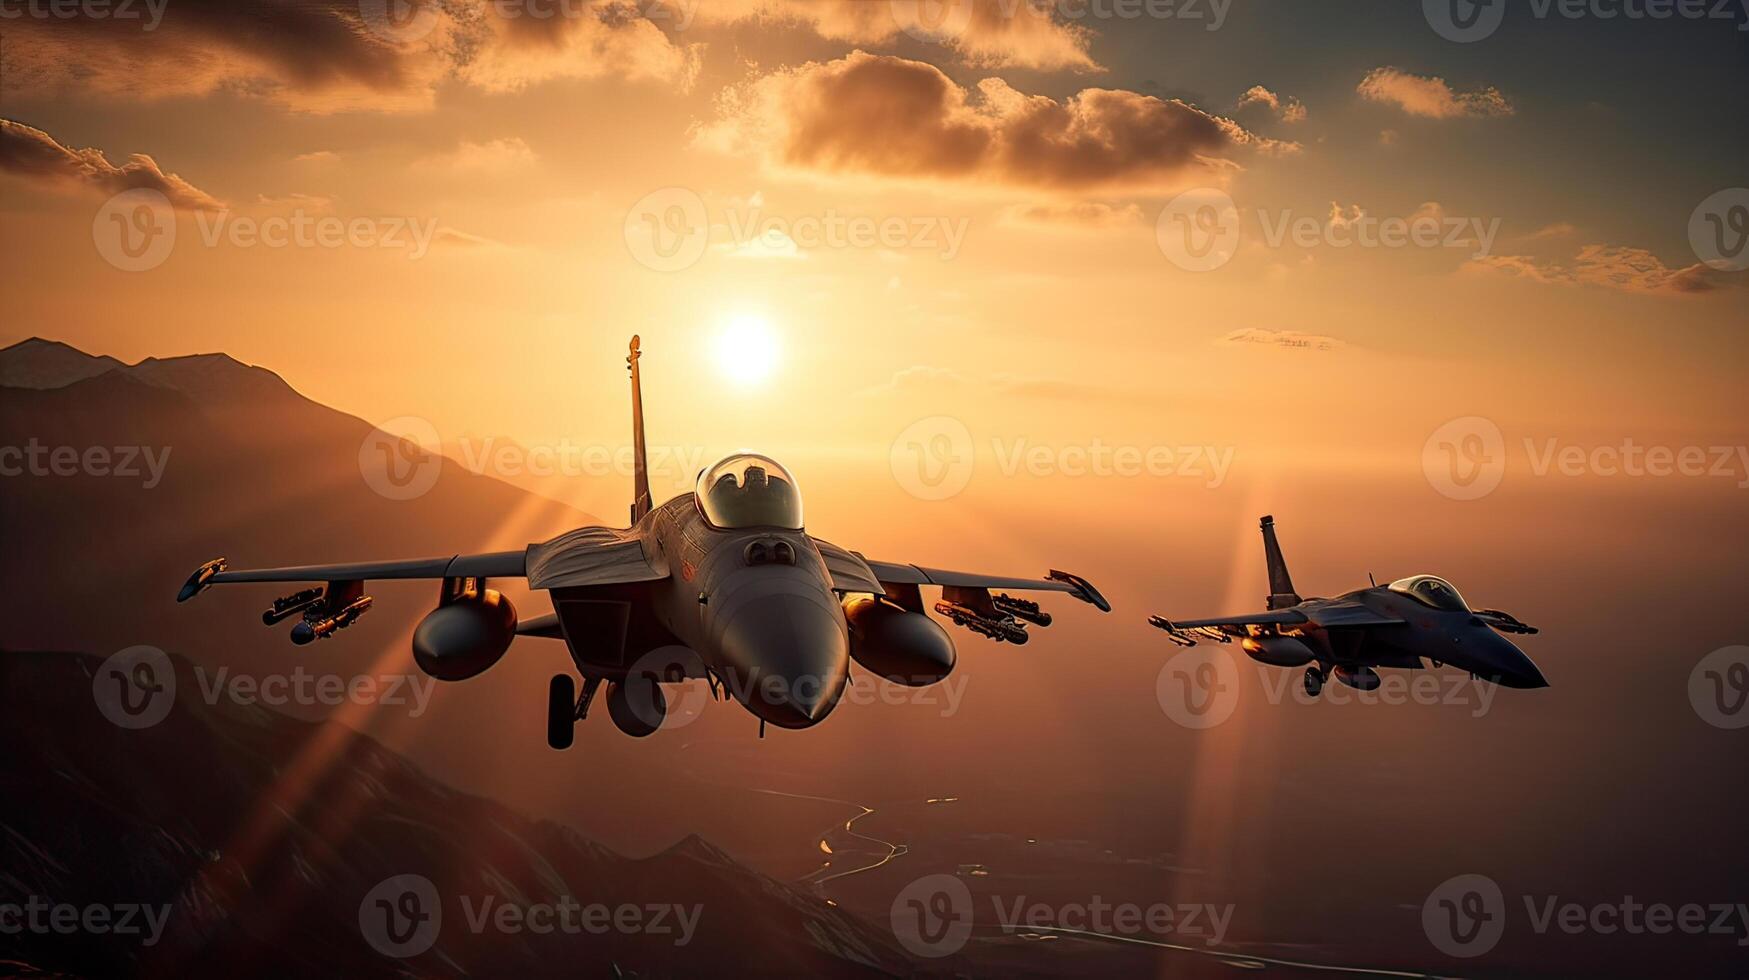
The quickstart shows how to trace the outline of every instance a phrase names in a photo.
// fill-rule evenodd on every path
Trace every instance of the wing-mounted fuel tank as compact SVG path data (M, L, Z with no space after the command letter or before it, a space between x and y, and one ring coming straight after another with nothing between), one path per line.
M413 634L412 644L416 662L423 671L438 680L459 681L475 677L491 667L505 654L516 635L517 613L511 601L495 590L484 588L484 580L477 578L444 579L439 606L422 620Z
M1259 635L1242 638L1240 645L1251 658L1266 665L1288 668L1300 667L1311 663L1315 656L1311 648L1297 638L1278 635Z
M954 642L944 629L923 613L910 611L884 597L859 596L846 601L844 608L849 631L849 653L857 664L866 670L896 683L916 687L932 685L948 676L957 661Z

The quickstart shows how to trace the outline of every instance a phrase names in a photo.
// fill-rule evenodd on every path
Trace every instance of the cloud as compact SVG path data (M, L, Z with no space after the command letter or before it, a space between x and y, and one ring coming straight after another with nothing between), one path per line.
M1410 115L1434 119L1505 116L1514 114L1515 109L1499 90L1491 87L1468 93L1455 92L1443 78L1412 75L1392 67L1380 67L1370 72L1359 84L1357 91L1367 100L1396 106Z
M986 78L970 91L927 63L858 51L836 61L804 65L771 73L723 94L717 121L697 131L696 143L719 150L759 154L772 166L815 174L872 176L897 180L959 181L1057 191L1125 190L1163 192L1214 180L1237 167L1226 156L1242 149L1290 152L1293 145L1257 138L1232 121L1209 115L1178 100L1164 100L1125 90L1086 89L1062 101L1023 94L997 78Z
M1524 255L1488 256L1472 259L1464 268L1500 272L1543 284L1566 285L1594 285L1626 292L1649 294L1695 294L1717 290L1719 285L1712 270L1700 263L1678 269L1671 269L1649 251L1628 247L1595 244L1584 246L1570 263L1543 261Z
M121 167L111 164L99 149L72 149L61 144L44 131L10 120L0 119L0 173L59 186L87 189L107 196L130 190L149 189L163 193L173 206L189 210L219 210L224 206L216 199L175 174L165 174L151 156L133 153Z
M423 158L417 165L427 169L457 174L474 175L502 175L524 170L537 164L537 156L524 140L515 137L484 142L464 141L453 150Z
M1006 209L1003 213L1004 221L1012 224L1063 227L1085 230L1098 230L1139 224L1144 221L1144 214L1138 204L1114 205L1109 203L1088 201L1088 202L1049 203L1021 205Z
M1331 351L1341 349L1348 345L1343 341L1329 336L1303 333L1289 330L1276 330L1264 328L1241 328L1222 337L1222 343L1232 345L1256 345L1303 351Z
M1056 16L1056 5L1024 0L890 0L703 0L696 5L695 20L706 25L748 22L789 23L808 27L824 39L862 46L885 46L905 35L949 47L966 63L979 68L1023 68L1043 70L1103 71L1087 52L1093 33L1085 28L1065 23Z
M1251 88L1242 96L1236 107L1236 111L1242 111L1255 106L1265 107L1282 121L1289 124L1303 122L1307 117L1307 109L1297 98L1280 96L1259 84Z
M576 0L564 8L574 15L539 18L506 16L499 5L414 0L406 32L389 27L381 11L400 7L402 0L179 0L164 7L162 23L145 33L138 22L121 17L60 19L21 18L7 22L7 84L15 90L40 97L79 95L133 101L231 94L262 99L303 111L399 111L430 108L437 84L452 78L488 91L509 91L554 77L619 77L660 80L688 88L698 72L699 47L674 45L658 27L617 3Z

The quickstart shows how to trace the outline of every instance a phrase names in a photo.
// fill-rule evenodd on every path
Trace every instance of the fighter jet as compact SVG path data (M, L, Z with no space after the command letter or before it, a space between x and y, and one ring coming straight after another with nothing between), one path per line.
M1304 599L1297 594L1282 555L1271 515L1260 519L1270 589L1265 612L1249 615L1191 620L1170 620L1155 615L1149 621L1182 646L1194 646L1199 639L1228 643L1235 639L1251 658L1266 665L1288 668L1306 667L1304 685L1307 695L1317 697L1332 672L1340 682L1360 690L1374 690L1383 682L1375 667L1421 669L1428 663L1437 668L1447 664L1509 688L1543 688L1549 684L1529 657L1501 634L1536 634L1538 630L1499 610L1472 610L1456 589L1439 576L1421 574L1327 598Z
M548 691L548 744L566 749L603 682L611 720L625 734L641 738L657 731L668 711L660 683L703 677L716 697L737 700L764 725L803 730L824 720L843 694L852 660L871 673L914 687L937 683L955 667L955 642L923 609L922 586L941 588L934 610L954 624L998 642L1025 643L1028 625L1047 627L1052 619L1035 601L1009 595L1006 590L1064 593L1109 613L1109 603L1085 578L1053 569L1042 579L991 576L869 559L807 533L798 482L783 466L767 456L738 452L701 471L694 490L654 507L648 480L639 369L640 342L634 335L627 360L630 372L635 475L629 529L588 525L515 551L391 561L230 571L223 557L202 564L179 590L179 603L216 584L282 582L321 583L276 600L262 616L268 626L298 615L290 637L298 645L333 636L371 608L366 582L387 579L438 580L437 606L415 629L411 644L417 666L440 681L468 680L498 663L518 635L563 640L583 687L569 672L553 676ZM508 577L550 594L554 612L521 622L508 598L486 584Z

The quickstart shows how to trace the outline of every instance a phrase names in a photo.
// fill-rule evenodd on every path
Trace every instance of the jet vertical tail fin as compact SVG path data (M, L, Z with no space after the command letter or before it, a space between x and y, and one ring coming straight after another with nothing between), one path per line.
M1302 601L1300 596L1296 593L1277 539L1272 516L1263 516L1260 522L1263 538L1270 590L1266 609L1273 610L1287 608L1297 605Z
M640 338L635 334L631 339L627 361L631 377L634 454L634 498L630 510L631 523L635 526L653 507L648 480L644 423L638 362L640 357Z

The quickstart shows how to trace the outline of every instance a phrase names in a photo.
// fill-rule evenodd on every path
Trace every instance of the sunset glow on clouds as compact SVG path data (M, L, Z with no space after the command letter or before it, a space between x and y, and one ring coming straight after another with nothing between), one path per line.
M966 414L1025 425L1207 432L1247 445L1285 439L1267 404L1226 394L1223 379L1296 385L1308 356L1327 374L1310 397L1332 440L1381 438L1374 424L1413 434L1450 417L1484 411L1525 419L1558 410L1679 418L1744 350L1742 277L1699 256L1699 202L1741 183L1742 133L1680 95L1699 90L1742 101L1730 25L1664 24L1657 44L1686 45L1676 68L1656 77L1611 66L1654 42L1625 33L1597 47L1570 41L1571 24L1527 23L1540 57L1526 57L1509 29L1487 43L1451 46L1407 3L1340 15L1290 3L1223 18L1101 14L1107 6L976 0L947 5L823 0L426 3L394 22L369 3L194 0L166 5L156 26L102 18L6 21L0 135L0 233L9 243L10 340L56 328L87 348L128 358L212 349L271 366L313 397L372 418L431 412L440 425L550 439L585 424L619 439L619 389L578 383L576 374L642 331L651 350L700 350L724 317L761 316L787 347L781 389L802 400L869 391L834 415L783 411L789 439L826 445L854 430L878 454L902 377L1026 378L1028 383L932 384ZM94 220L113 194L156 189L179 212L175 250L149 271L121 271L93 244ZM671 406L727 433L771 414L744 391L716 391L706 365L671 368ZM324 219L372 233L312 247L253 245L256 224ZM1044 392L1109 390L1133 410L1117 417ZM394 248L388 227L430 230L423 246ZM1500 381L1499 394L1476 406L1473 371ZM1226 246L1202 252L1194 236L1232 232ZM1172 210L1186 192L1212 209ZM1652 342L1677 328L1692 344ZM1406 407L1375 424L1379 403Z

